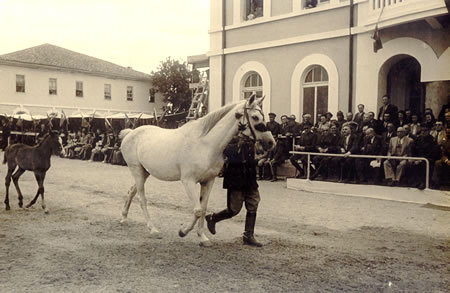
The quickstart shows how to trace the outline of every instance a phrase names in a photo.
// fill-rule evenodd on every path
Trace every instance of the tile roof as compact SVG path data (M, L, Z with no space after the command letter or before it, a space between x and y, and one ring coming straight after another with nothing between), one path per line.
M93 57L79 53L50 44L43 44L41 45L18 51L2 55L0 55L0 63L2 60L7 61L18 62L32 65L53 66L63 70L73 71L77 71L94 75L107 75L116 77L120 77L128 79L148 80L150 79L150 75L125 67L121 66Z

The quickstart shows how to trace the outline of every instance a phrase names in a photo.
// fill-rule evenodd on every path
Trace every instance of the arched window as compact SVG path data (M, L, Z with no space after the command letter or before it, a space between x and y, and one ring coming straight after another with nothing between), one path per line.
M263 85L261 76L257 73L253 72L246 77L243 89L244 97L246 99L250 97L253 93L255 93L257 97L262 97L263 91Z
M325 114L328 110L328 73L321 65L315 65L309 68L302 83L303 89L303 114L311 114L316 123L318 113L319 114Z

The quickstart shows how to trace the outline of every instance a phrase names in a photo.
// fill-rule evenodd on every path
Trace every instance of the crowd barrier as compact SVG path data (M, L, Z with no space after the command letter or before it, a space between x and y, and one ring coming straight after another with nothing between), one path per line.
M353 154L349 155L341 154L321 153L309 152L294 151L290 151L291 154L300 154L307 155L307 181L310 177L311 156L315 156L338 157L342 157L346 158L349 157L356 158L379 159L384 159L407 160L416 160L425 161L426 165L426 172L425 189L429 189L429 170L430 168L428 159L421 157L412 157L394 156L372 155L359 155Z

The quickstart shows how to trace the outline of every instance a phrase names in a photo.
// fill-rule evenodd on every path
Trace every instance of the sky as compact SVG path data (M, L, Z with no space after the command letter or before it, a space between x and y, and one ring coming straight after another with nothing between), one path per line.
M157 71L159 63L169 57L186 62L187 56L207 53L209 46L209 0L23 0L0 0L0 55L47 43L101 59L123 66L130 66L134 69L146 73Z

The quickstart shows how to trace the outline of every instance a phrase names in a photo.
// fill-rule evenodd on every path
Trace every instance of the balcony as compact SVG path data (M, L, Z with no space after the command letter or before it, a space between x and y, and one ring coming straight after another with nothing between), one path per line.
M367 16L363 24L361 25L370 26L374 25L378 22L382 27L386 27L414 21L422 19L425 19L430 22L434 22L433 18L448 13L448 11L444 0L368 0L368 4L366 12Z

